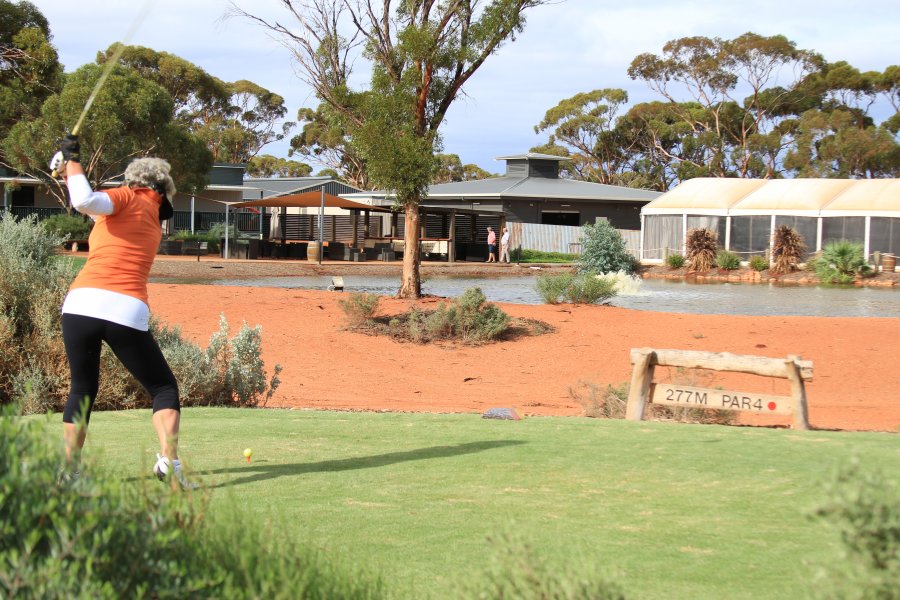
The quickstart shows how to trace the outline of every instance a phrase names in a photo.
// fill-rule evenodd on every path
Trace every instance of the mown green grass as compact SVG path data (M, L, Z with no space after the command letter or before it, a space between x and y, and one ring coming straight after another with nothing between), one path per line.
M896 435L607 421L581 418L530 418L519 422L484 420L475 415L428 415L191 408L183 411L181 457L209 492L212 510L238 504L247 518L266 523L354 565L381 572L394 598L465 597L477 583L493 552L487 539L506 535L527 544L550 563L578 572L605 573L621 584L629 598L795 598L807 595L816 569L838 559L837 535L809 513L824 500L822 484L836 467L853 456L872 467L897 469L900 453ZM94 413L86 454L126 478L148 476L157 446L148 411ZM246 446L255 452L249 465L241 455Z

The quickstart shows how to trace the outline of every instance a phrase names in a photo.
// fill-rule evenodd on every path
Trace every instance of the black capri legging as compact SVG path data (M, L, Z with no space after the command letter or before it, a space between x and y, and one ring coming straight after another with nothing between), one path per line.
M72 423L82 416L82 406L87 398L87 414L83 415L85 422L89 421L91 410L99 388L101 342L105 341L125 367L151 395L153 402L153 412L164 409L180 410L177 382L158 345L149 331L142 331L101 319L79 315L62 314L62 325L64 343L70 367L71 386L63 415L63 422Z

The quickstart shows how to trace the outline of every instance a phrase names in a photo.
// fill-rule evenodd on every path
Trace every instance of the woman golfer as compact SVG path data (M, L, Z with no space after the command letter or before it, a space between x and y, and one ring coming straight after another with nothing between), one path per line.
M105 341L122 363L151 395L153 404L152 420L161 448L152 471L161 479L173 475L182 487L194 487L184 476L177 452L180 412L179 393L176 380L148 327L149 317L147 280L161 237L160 221L172 217L171 197L176 193L168 162L157 158L134 159L125 170L124 186L103 192L93 192L79 161L79 144L76 137L68 135L50 165L65 173L71 202L76 210L93 218L96 222L89 237L89 258L72 284L62 307L62 330L71 376L71 386L63 414L67 458L74 469L84 442L91 409L99 388L101 342Z

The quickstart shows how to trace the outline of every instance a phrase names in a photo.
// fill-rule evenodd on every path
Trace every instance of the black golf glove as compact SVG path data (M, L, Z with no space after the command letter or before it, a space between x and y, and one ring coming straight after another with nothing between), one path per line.
M59 147L65 161L69 161L80 162L80 145L77 137L70 134L67 134L60 143Z

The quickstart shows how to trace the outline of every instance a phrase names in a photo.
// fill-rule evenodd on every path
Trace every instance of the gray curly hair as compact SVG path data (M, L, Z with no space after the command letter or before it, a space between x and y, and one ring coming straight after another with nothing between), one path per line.
M124 174L124 180L127 187L147 187L153 189L160 186L164 189L167 197L172 200L176 192L174 182L170 175L171 165L162 158L140 158L132 161L127 167Z

